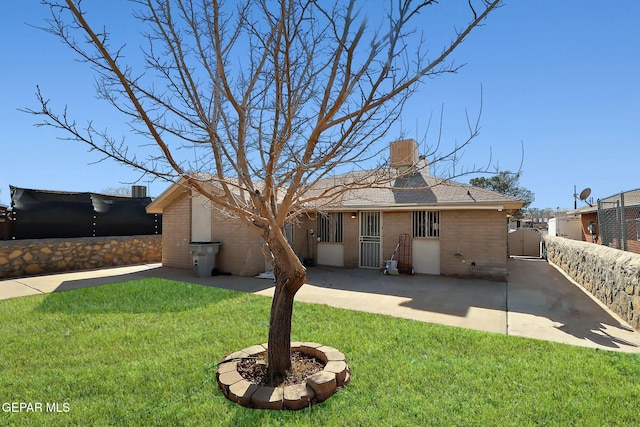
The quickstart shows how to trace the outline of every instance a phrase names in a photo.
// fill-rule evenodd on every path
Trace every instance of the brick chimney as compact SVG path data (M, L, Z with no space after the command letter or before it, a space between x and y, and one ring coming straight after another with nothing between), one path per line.
M390 161L391 167L402 173L417 165L419 160L418 145L416 141L412 139L401 140L393 141L390 145Z

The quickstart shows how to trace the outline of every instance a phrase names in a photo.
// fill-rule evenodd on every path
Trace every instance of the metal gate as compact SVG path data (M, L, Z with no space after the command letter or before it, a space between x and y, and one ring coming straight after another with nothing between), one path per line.
M359 266L366 268L381 268L381 212L360 212L359 255Z
M509 233L508 240L509 254L513 256L525 256L540 257L541 235L539 231L532 229L519 229Z

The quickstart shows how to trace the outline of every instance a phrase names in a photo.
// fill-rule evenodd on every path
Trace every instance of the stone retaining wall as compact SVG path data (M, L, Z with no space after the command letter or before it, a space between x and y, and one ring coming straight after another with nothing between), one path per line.
M161 235L139 235L137 236L91 237L67 239L37 239L0 241L0 279L78 270L82 270L106 267L160 262L162 257L161 242Z
M640 331L640 255L615 249L600 245L553 236L546 236L545 241L548 260L559 266L572 278L590 292L635 329Z

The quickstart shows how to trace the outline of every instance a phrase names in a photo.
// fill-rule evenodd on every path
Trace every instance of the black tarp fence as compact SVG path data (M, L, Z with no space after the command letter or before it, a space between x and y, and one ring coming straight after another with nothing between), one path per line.
M161 215L146 213L145 207L152 202L150 197L135 198L84 192L80 193L27 189L10 186L12 211L12 233L14 239L63 238L103 236L119 236L161 234Z

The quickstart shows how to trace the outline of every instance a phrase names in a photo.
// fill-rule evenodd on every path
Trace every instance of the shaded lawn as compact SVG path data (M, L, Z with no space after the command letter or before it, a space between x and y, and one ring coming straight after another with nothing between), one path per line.
M304 303L295 304L292 340L321 342L344 351L352 373L352 383L322 404L296 412L255 410L240 407L226 400L215 384L215 364L228 353L267 341L270 298L160 279L141 280L4 301L0 301L0 402L43 403L43 412L8 412L0 409L0 424L21 425L356 425L637 425L640 421L639 397L640 356L571 346L431 324ZM59 403L59 412L46 412L46 404Z

